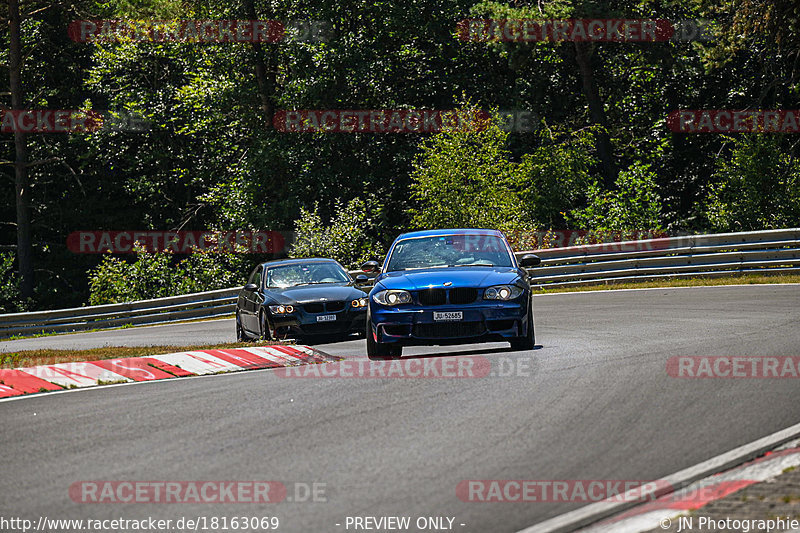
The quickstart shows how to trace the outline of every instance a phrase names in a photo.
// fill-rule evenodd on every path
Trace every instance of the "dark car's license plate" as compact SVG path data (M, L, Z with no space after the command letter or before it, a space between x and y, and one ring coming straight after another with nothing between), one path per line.
M322 322L335 321L336 319L336 315L321 315L316 317L316 321L318 322Z
M456 312L433 312L433 317L434 321L458 321L463 320L463 313L460 311Z

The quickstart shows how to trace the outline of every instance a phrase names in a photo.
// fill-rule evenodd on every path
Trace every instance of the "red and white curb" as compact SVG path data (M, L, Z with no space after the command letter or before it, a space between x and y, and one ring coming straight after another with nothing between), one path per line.
M699 509L711 502L725 497L751 485L777 478L785 469L800 466L800 447L791 447L776 450L734 469L719 473L692 484L680 490L634 508L611 518L604 520L580 531L595 533L611 532L638 533L659 528L665 519L673 521L680 516L688 515L689 511Z
M0 398L19 396L26 394L138 381L147 381L249 370L288 367L338 361L342 359L305 346L295 345L274 345L231 349L199 350L141 357L123 358L85 362L64 363L12 369L0 369Z

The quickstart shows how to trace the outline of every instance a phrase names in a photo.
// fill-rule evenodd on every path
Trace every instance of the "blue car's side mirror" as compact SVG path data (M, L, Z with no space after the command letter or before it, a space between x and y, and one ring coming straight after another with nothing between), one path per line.
M537 255L533 254L526 254L519 260L519 265L522 267L535 267L541 265L541 259Z
M255 291L258 289L258 285L257 285L253 283L247 283L243 288L243 290L250 292Z
M379 263L376 261L367 261L361 265L361 269L363 272L376 273L379 271L380 267Z

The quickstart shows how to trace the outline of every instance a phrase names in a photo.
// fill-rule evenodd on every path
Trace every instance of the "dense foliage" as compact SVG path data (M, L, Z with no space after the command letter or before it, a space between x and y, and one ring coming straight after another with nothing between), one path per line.
M469 0L318 0L314 2L249 0L184 2L166 0L46 2L22 0L21 58L12 57L12 23L0 29L10 73L21 59L19 87L9 80L2 93L13 92L23 108L115 110L147 119L145 132L106 128L93 133L25 134L25 163L21 163L13 134L2 133L2 173L22 191L31 223L17 217L15 186L3 187L0 247L19 258L18 237L29 229L35 290L31 291L11 273L9 254L2 257L1 310L59 307L164 295L238 284L262 256L210 257L75 254L66 247L67 235L78 230L297 230L292 255L331 255L349 266L378 254L403 229L439 226L491 226L515 232L557 230L703 232L800 226L800 173L797 134L678 134L667 129L666 116L676 109L800 109L798 13L797 3L783 0L549 0L509 3ZM462 19L487 17L709 19L710 40L691 42L477 42L460 40L456 27ZM291 133L276 131L272 118L281 109L414 109L526 110L536 117L534 132L506 131L495 122L476 130L447 130L440 133ZM328 30L322 40L290 37L276 43L75 42L68 31L71 21L87 19L253 19L325 21ZM0 18L13 19L12 1L0 7ZM6 109L14 99L3 95Z

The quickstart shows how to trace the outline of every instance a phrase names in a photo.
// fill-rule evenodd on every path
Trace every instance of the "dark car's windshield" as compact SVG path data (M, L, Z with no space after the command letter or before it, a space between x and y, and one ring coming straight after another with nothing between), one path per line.
M456 266L492 266L509 267L513 265L512 258L507 246L503 239L494 235L470 235L458 234L438 236L410 238L399 241L395 246L387 265L386 271Z
M277 266L268 268L266 276L266 287L271 288L283 288L301 285L348 282L352 280L347 272L337 263L328 262L318 263L293 264Z

